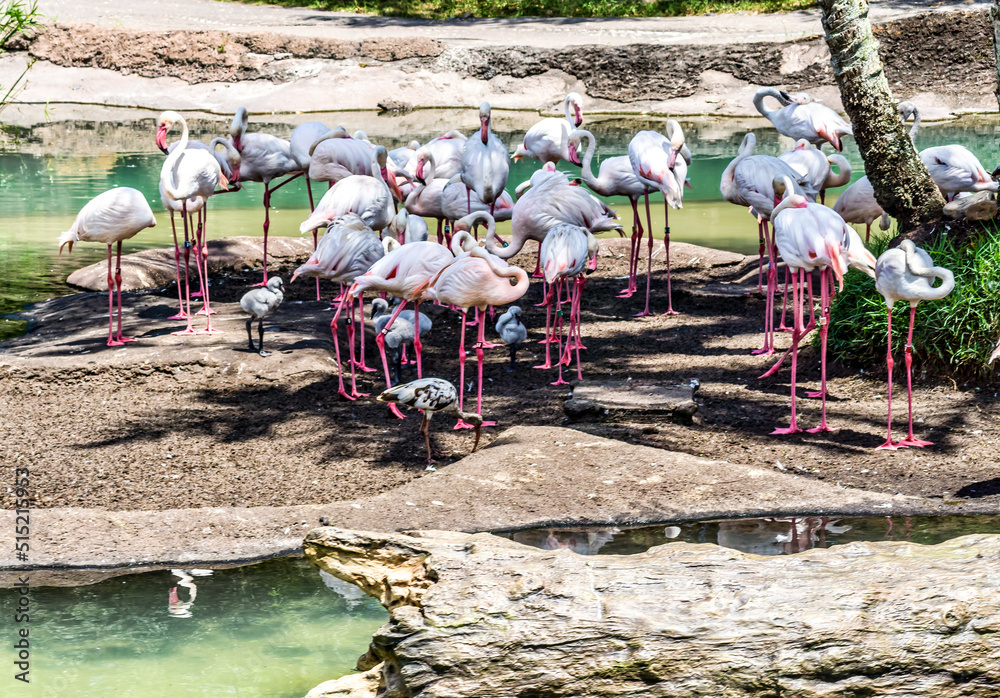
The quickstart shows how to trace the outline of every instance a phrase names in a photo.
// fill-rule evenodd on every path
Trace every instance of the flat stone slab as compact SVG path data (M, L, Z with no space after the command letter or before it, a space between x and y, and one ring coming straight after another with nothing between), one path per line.
M689 424L698 408L693 398L694 389L689 386L669 386L639 381L613 381L602 383L580 383L574 387L572 398L564 403L564 411L571 420L607 420L622 417L634 419L641 414L648 414L659 419L667 418L682 424Z
M121 261L122 291L164 287L176 279L174 250L170 248L158 248L123 255ZM210 275L224 270L263 267L263 237L245 236L232 236L208 241L208 263ZM268 241L268 258L278 264L298 259L305 261L313 250L311 237L300 238L272 236ZM107 291L107 262L101 261L82 268L69 275L66 282L71 286L93 291ZM193 252L190 258L191 267L189 273L193 279L197 279Z

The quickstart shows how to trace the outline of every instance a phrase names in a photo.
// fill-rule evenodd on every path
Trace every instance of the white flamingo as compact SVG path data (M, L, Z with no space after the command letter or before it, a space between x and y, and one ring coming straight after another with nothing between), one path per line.
M753 102L758 112L770 121L780 133L795 140L804 139L819 147L824 142L829 142L837 152L843 149L841 139L843 135L853 135L852 127L832 109L818 103L806 94L791 95L772 87L760 88L756 93ZM776 110L768 110L763 102L769 96L777 99L782 106Z
M793 150L782 153L777 157L792 167L800 176L799 183L804 187L806 195L825 204L825 189L843 186L850 182L852 171L849 161L838 153L827 155L804 139L800 139ZM839 171L833 171L834 165Z
M118 187L100 194L85 205L78 214L69 230L59 235L60 255L63 247L67 246L71 254L74 243L79 241L105 243L108 248L108 272L107 276L109 311L109 325L108 346L121 346L134 339L122 335L121 274L120 270L122 241L132 237L142 230L156 225L155 217L141 192L129 187ZM117 333L114 326L114 295L116 288L118 313ZM112 245L117 245L116 270L112 275Z
M932 445L932 442L917 439L913 432L912 387L912 346L916 307L921 300L937 300L945 297L955 288L954 276L950 270L935 266L930 256L910 240L904 239L897 248L889 249L878 258L875 268L876 290L884 297L887 307L888 329L887 335L888 397L888 416L887 439L879 448L889 450L912 446L921 447ZM898 442L893 442L891 436L891 409L893 364L891 341L891 318L892 308L896 300L904 300L910 303L910 322L905 350L905 361L907 372L909 419L908 437ZM932 286L936 278L942 280L938 287Z
M388 185L386 168L387 152L383 146L377 146L369 152L369 161L372 175L351 175L341 180L324 194L313 213L300 226L300 232L304 233L328 224L337 217L350 212L356 214L375 231L380 231L386 227L395 215L391 193Z
M471 212L471 192L475 192L481 201L491 205L491 216L496 202L504 191L509 173L509 163L507 151L503 144L491 131L491 108L488 102L483 102L480 108L480 118L481 126L479 135L465 141L460 172L451 178L451 183L461 181L468 189L469 203L466 210Z
M543 163L548 162L557 163L562 159L577 165L581 165L577 146L570 137L571 132L580 127L583 121L582 114L582 99L579 94L572 92L566 95L563 104L565 118L546 118L532 126L525 135L522 143L517 146L512 158L516 163L525 157L534 159Z

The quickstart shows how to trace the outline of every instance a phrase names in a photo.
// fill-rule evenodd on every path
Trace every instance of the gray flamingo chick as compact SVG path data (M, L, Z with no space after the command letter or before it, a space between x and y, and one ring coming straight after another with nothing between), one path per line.
M403 310L399 315L385 336L385 344L393 350L393 383L401 383L401 353L403 345L413 343L414 337L414 313L410 310ZM376 336L383 331L391 316L388 302L381 298L375 298L372 302L372 319L375 326ZM420 312L420 337L423 338L432 328L432 321L424 314Z
M476 437L472 452L477 449L483 419L480 414L462 412L458 407L458 394L454 384L439 378L423 378L390 388L379 395L377 401L401 404L424 411L420 431L424 435L428 454L428 463L434 463L429 436L429 424L434 412L450 412L458 416L463 421L474 426Z
M283 302L283 280L278 277L271 277L268 281L266 286L249 291L241 298L240 303L241 308L250 315L246 323L250 351L258 353L262 357L270 356L270 352L264 351L263 344L264 334L263 319L271 314ZM258 319L259 349L254 346L251 326L254 319Z
M516 371L516 354L521 344L527 340L527 331L525 325L521 322L522 311L519 306L512 306L499 317L494 327L504 343L509 347L511 364L506 371L511 372Z

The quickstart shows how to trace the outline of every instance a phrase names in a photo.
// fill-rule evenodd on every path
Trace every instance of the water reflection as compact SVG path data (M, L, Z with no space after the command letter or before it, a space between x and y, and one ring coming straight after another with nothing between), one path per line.
M633 528L545 528L498 534L527 545L548 550L565 548L582 555L605 554L633 554L642 552L654 546L677 541L689 543L711 543L748 553L767 556L793 554L816 548L824 548L856 541L904 541L929 545L972 533L1000 533L1000 516L876 517L838 517L817 516L724 520L685 523L680 525Z
M171 574L179 578L177 585L171 588L168 594L168 612L170 616L181 618L189 618L193 616L191 609L197 597L197 587L194 581L194 576L212 576L212 570L196 569L183 570L179 569L171 569ZM181 600L178 590L178 585L188 590L188 601Z

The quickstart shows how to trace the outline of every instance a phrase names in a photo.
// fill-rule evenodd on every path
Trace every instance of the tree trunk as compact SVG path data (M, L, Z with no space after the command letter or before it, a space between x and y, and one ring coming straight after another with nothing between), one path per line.
M844 107L852 122L854 135L865 164L866 173L873 186L876 199L889 214L896 218L904 232L919 224L939 219L945 202L916 151L897 113L868 17L869 7L867 0L820 0L822 20L831 57L832 68L839 87Z
M328 527L311 531L303 541L307 557L323 570L361 587L390 610L390 621L377 632L368 654L358 662L363 670L382 662L379 698L561 698L580 697L743 698L881 696L944 698L996 697L1000 677L1000 535L973 535L929 547L901 542L855 543L780 557L762 557L712 545L668 544L632 556L582 556L566 550L545 551L487 534L420 532L411 535L352 532ZM365 696L334 684L327 695Z
M997 81L995 91L995 95L998 101L998 106L1000 106L1000 0L994 0L993 5L990 11L990 17L993 27L993 44L995 68L997 76Z

